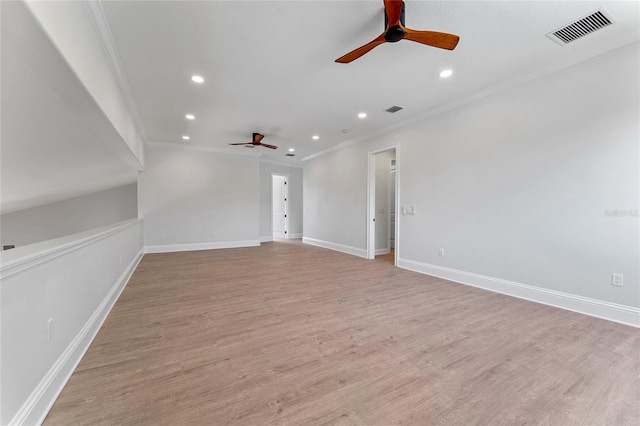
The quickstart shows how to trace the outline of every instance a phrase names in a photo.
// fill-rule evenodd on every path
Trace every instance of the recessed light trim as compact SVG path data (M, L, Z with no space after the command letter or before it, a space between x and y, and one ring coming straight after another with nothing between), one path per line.
M202 76L198 75L192 75L191 80L195 83L196 83L200 84L204 82L204 78Z
M314 140L318 140L319 138L319 136L317 135L313 135L312 138Z
M453 73L454 72L450 69L445 69L439 73L439 76L442 78L446 78L450 77Z
M184 140L190 140L190 137L187 135L183 135L182 138Z
M362 112L358 114L358 118L361 118L362 119L367 117L367 114L364 112Z
M187 114L186 113L185 118L189 120L194 120L195 118L196 117L192 114Z

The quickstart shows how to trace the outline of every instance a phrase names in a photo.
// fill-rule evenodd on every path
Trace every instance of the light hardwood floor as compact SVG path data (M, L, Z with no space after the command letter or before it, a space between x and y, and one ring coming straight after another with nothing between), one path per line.
M252 248L145 255L128 285L45 421L45 425L268 425L474 425L531 424L640 425L640 333L637 329L395 268L387 255L373 261L293 242L275 242Z

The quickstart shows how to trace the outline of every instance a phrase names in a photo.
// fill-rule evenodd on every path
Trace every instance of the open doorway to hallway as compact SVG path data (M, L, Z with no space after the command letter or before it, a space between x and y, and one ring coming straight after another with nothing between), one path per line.
M367 254L369 259L379 258L386 259L395 264L397 245L398 247L396 218L397 198L397 178L396 147L370 153L369 162L368 223L368 235Z

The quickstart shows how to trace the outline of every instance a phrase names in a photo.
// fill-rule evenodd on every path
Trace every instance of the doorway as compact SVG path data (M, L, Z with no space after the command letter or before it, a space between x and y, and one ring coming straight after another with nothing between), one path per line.
M373 259L377 256L393 257L394 266L397 262L399 245L399 225L396 219L396 214L398 203L398 178L397 147L392 147L369 153L368 182L367 236L367 259Z
M285 175L278 175L272 174L272 237L275 239L284 239L288 238L288 211L287 207L288 189L288 177Z

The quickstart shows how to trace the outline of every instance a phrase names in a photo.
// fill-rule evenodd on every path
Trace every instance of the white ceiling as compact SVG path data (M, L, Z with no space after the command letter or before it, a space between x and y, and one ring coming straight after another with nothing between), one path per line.
M351 64L336 64L333 60L378 36L383 30L383 1L236 1L105 1L101 3L122 70L144 128L139 131L151 141L257 155L272 160L296 162L337 145L355 141L460 104L499 89L588 58L639 39L640 2L556 1L521 2L517 1L406 1L406 24L409 28L449 32L462 38L454 51L439 50L407 41L380 46ZM136 181L136 173L112 150L118 134L76 75L21 2L2 2L2 99L1 192L3 213ZM563 47L546 38L545 34L605 6L617 23ZM265 142L281 146L277 151L227 146L229 142L250 141L252 131L266 134ZM204 75L206 82L198 87L189 80L193 73ZM445 81L437 76L444 67L454 69L454 75ZM394 115L383 111L394 104L405 108ZM295 148L296 158L285 158L288 148ZM196 114L196 121L186 121L185 113ZM369 114L365 120L356 118L359 111ZM192 138L186 144L180 137L186 133ZM321 137L317 142L310 139L315 133Z
M378 36L384 28L382 0L368 1L160 1L103 2L104 11L149 140L181 144L184 133L191 137L189 144L229 149L227 143L249 141L253 131L266 134L265 142L281 146L275 153L259 147L264 154L283 160L288 148L295 148L298 160L343 142L363 137L423 116L431 111L506 84L576 62L638 39L639 2L547 1L406 1L406 25L411 28L448 32L460 35L461 41L454 51L441 50L406 41L382 45L351 64L337 64L333 60ZM592 12L604 5L618 22L562 48L544 35ZM451 67L455 74L446 81L438 77L440 70ZM207 80L199 87L190 81L191 74L201 74ZM405 108L394 115L383 111L396 104ZM191 112L198 118L190 123L183 116ZM360 111L368 113L366 120L356 118ZM321 137L316 143L311 138L315 133Z

